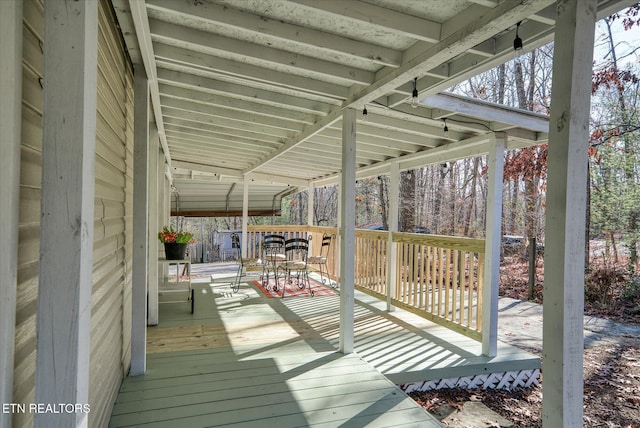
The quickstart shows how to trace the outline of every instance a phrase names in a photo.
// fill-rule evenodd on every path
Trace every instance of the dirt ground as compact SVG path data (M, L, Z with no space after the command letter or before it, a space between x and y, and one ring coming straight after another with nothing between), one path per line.
M585 351L584 362L584 426L589 428L602 427L612 428L616 427L633 428L640 428L640 343L637 339L635 345L627 344L614 347L594 347ZM511 422L515 428L533 428L542 427L542 386L524 389L520 388L509 391L503 390L487 390L483 391L456 389L411 393L410 396L433 414L440 406L447 405L458 409L467 401L482 401L485 405Z
M616 344L595 346L584 350L584 427L607 427L640 428L640 337L629 337ZM542 386L524 389L504 390L467 390L457 389L410 393L416 401L432 413L441 406L446 405L459 409L465 401L481 401L491 409L513 423L515 428L533 428L542 426ZM584 313L622 323L640 324L640 284L630 285L630 278L623 268L595 266L587 279L587 300ZM500 292L501 296L528 301L527 268L526 263L514 257L508 258L502 263ZM538 267L533 302L542 303L543 273L542 268Z

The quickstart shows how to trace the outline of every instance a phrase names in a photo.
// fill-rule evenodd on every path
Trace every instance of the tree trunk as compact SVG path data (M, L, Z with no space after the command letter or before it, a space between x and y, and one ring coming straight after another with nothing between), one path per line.
M535 94L535 88L536 80L533 76L535 76L536 58L536 51L534 50L530 52L529 59L530 59L529 64L530 76L532 76L529 81L527 97L527 104L526 109L533 111L533 107L534 107L533 103Z
M588 272L590 269L590 234L591 212L591 172L590 163L587 159L587 184L586 195L587 200L586 203L585 244L585 270Z
M449 197L450 219L449 232L451 235L455 235L456 223L456 188L455 171L458 169L454 167L458 164L454 161L449 163Z
M531 244L532 238L536 236L537 223L536 206L536 200L537 194L534 181L534 177L530 176L525 178L525 201L526 205L525 216L525 234ZM529 253L529 249L527 247L524 257Z
M402 172L400 179L401 183L400 188L400 198L401 202L400 213L400 221L401 231L406 232L411 232L415 231L415 171L413 170Z
M470 200L470 204L464 224L464 236L468 237L471 221L472 214L475 203L476 196L477 176L480 158L475 156L473 163L472 175L471 182Z
M498 96L497 103L500 104L504 104L505 95L506 77L506 64L502 63L498 68L499 77L498 86Z
M386 196L385 185L386 182L383 176L377 178L378 179L380 199L381 217L384 230L389 230L388 217L388 201L387 203L388 196Z
M511 234L517 234L517 215L519 199L519 193L518 178L513 178L511 181L510 215L510 228Z

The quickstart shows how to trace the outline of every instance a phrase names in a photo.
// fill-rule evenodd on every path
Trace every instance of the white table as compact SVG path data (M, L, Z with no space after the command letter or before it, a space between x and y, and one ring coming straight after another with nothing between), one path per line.
M175 300L163 300L158 302L159 304L174 303L181 303L190 302L191 312L193 315L194 311L194 292L191 281L191 259L173 260L168 260L164 258L159 258L158 261L160 265L168 265L169 269L171 269L171 265L176 265L176 281L169 281L169 278L165 281L159 281L158 286L158 295L161 296L175 293L184 294L186 293L186 299L178 300L178 296ZM186 280L181 278L181 267L187 271Z

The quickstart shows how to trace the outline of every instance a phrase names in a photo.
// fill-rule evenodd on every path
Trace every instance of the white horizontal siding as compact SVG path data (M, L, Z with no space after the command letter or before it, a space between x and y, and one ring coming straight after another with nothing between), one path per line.
M127 158L132 153L127 146L127 75L130 71L110 5L106 0L101 0L99 9L96 152L96 162L93 263L92 315L91 330L90 383L89 399L91 406L89 417L89 426L105 426L108 422L113 402L128 364L122 358L123 350L128 345L124 342L123 321L126 310L123 297L128 279L125 259L127 240L126 235L131 232L127 227Z
M96 169L96 181L94 254L90 375L90 426L102 426L108 423L112 404L121 381L128 368L130 317L130 265L125 258L130 257L131 239L126 235L131 229L132 150L130 137L132 126L131 72L109 3L105 0L100 2ZM24 0L23 84L23 116L22 129L20 210L14 382L14 402L29 404L35 400L36 320L39 264L42 162L42 152L43 18L43 3L37 0ZM14 414L13 423L15 427L33 426L33 419L30 413Z
M23 15L24 29L23 33L22 134L19 215L19 234L15 338L13 402L26 404L34 402L35 394L36 331L36 319L38 287L40 238L42 139L42 94L41 79L43 75L43 57L41 45L43 32L43 4L36 0L23 0ZM33 425L33 415L28 413L15 413L13 417L13 427L25 427Z

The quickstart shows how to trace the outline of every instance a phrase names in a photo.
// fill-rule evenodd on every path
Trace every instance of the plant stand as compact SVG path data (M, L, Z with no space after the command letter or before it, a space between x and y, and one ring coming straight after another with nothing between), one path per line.
M181 303L190 302L191 315L194 313L194 292L191 281L191 260L187 258L180 260L168 260L164 258L159 258L158 261L160 265L168 264L170 269L171 265L176 265L176 281L159 281L158 288L158 295L162 296L175 293L180 294L187 294L187 298L179 301L177 296L175 300L159 300L158 304L177 303ZM180 269L181 271L181 265L187 268L187 280L181 280Z

